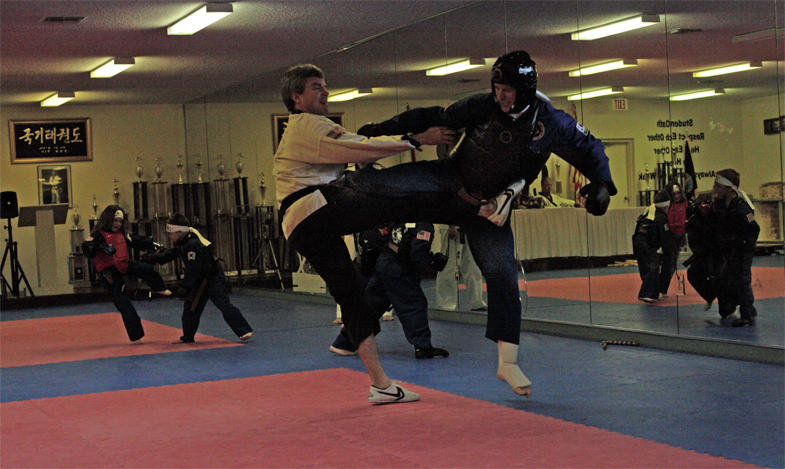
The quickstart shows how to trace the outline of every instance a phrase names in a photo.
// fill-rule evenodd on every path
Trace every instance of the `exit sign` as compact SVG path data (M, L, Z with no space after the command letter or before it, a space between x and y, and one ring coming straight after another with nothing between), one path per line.
M628 109L628 100L625 98L614 98L612 101L612 110L615 111L627 111Z

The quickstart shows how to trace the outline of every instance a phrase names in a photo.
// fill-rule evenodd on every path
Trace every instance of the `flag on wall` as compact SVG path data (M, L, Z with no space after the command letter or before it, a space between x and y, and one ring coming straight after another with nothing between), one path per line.
M685 181L684 193L688 200L694 199L697 189L697 183L695 171L690 148L690 143L687 139L685 143L684 167L686 176Z
M570 165L569 169L568 176L574 186L576 194L585 184L587 180L585 176L577 170L574 166Z

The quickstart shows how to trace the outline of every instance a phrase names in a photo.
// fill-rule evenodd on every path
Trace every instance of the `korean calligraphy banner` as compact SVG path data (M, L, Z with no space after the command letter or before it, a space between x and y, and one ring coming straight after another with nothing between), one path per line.
M77 161L92 161L90 122L90 118L75 118L54 120L9 121L9 129L11 156L11 164L26 163L53 163Z

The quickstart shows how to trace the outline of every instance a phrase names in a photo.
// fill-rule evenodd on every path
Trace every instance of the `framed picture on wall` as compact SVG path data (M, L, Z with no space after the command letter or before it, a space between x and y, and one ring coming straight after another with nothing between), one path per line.
M37 167L39 198L39 205L64 204L72 204L72 190L71 165L41 165Z
M290 114L273 114L273 152L275 153L288 121ZM343 113L329 113L324 116L343 127Z
M73 119L39 120L9 120L9 128L11 160L11 164L28 163L57 163L79 161L92 161L90 118L75 118Z

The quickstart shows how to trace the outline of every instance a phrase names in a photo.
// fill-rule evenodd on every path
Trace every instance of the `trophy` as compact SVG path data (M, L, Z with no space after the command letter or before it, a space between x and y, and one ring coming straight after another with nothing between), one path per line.
M76 210L78 206L74 204L73 208L74 210L72 216L72 220L74 224L73 229L75 230L79 229L80 216Z
M98 207L95 194L93 194L92 199L93 197L93 201L92 205L94 213L93 214L91 217L92 221L93 220L97 219L97 207Z
M119 198L120 194L119 189L117 184L119 180L115 178L113 180L114 187L113 188L113 195L115 199L115 204L119 205Z
M143 173L143 169L141 165L141 162L142 158L138 156L137 155L136 160L137 164L135 168L135 171L138 178L138 181L141 182L141 180Z
M234 178L235 200L236 210L238 214L250 211L250 206L248 193L247 178L241 175L243 169L242 154L238 153L237 156L236 168L238 172L238 177Z
M182 169L183 171L182 155L178 155L177 159L178 177L179 179L178 184L183 184Z
M201 156L196 154L197 158L197 164L196 162L197 170L197 183L201 184L203 182L202 180L201 167L203 164L201 161Z
M155 167L155 171L156 179L153 181L156 183L161 182L161 177L163 173L163 169L160 164L162 160L162 158L158 157L156 157L157 166Z
M238 176L241 176L242 170L243 172L242 154L238 152L237 157L236 168L238 172Z
M264 204L265 196L265 191L266 187L265 180L265 176L264 172L260 172L259 175L259 183L260 195L262 204Z
M69 262L69 284L82 287L89 286L88 269L87 260L81 250L81 245L84 240L84 230L79 227L80 217L77 211L77 205L73 205L72 220L75 226L70 230L71 236L71 251L68 256Z
M141 165L141 157L137 156L136 159L137 163L135 170L138 180L132 183L133 189L133 197L134 219L138 220L143 219L147 219L149 216L148 199L148 189L146 181L142 181L143 169Z
M219 180L224 180L226 179L224 174L226 169L225 165L223 163L223 156L221 153L218 157L219 163L217 166L218 174L219 172Z

